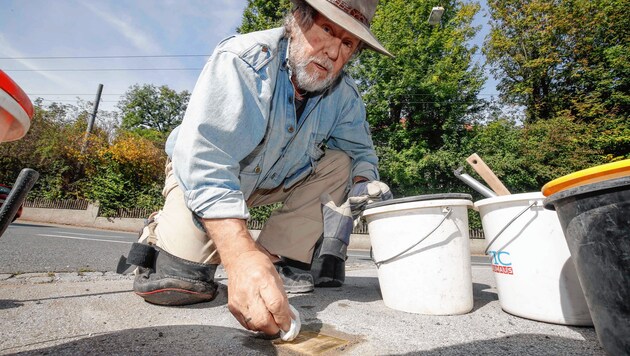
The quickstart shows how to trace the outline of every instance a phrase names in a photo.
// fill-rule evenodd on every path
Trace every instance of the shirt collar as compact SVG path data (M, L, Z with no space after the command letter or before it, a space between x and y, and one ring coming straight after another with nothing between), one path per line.
M289 64L289 54L290 38L285 38L281 41L280 46L280 55L284 50L284 58L282 62L281 69L282 70L288 71L290 77L292 73Z

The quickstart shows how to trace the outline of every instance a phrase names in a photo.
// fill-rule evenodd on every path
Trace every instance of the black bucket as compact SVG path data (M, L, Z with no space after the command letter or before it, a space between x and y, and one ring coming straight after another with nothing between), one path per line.
M611 355L630 355L630 177L623 177L580 186L555 193L543 201L546 208L556 210L578 274L600 343L606 352Z

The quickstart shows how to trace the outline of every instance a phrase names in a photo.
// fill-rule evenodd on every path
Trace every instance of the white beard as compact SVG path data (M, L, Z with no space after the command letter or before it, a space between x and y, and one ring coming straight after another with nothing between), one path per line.
M321 91L331 86L337 78L340 72L333 75L333 63L327 58L319 58L315 56L306 55L306 40L299 26L293 26L294 37L290 43L289 54L289 64L294 76L295 85L300 89L309 92L314 92ZM312 61L327 69L327 74L324 79L320 79L317 73L309 73L306 68Z

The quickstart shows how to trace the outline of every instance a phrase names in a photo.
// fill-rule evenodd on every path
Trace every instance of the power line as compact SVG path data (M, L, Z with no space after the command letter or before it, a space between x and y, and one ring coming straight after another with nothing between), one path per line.
M71 96L94 95L94 93L83 93L79 94L67 93L27 93L27 95L32 96L42 95L51 96ZM113 95L125 95L123 94L117 94L109 93L111 94L102 93L101 95L103 96L108 95L112 96Z
M88 72L93 71L93 72L116 71L194 71L199 71L203 68L96 68L94 69L3 69L3 71L8 72Z
M87 95L95 95L92 93L27 93L28 95L33 96L39 95L54 96L69 96L74 95L78 96ZM431 96L434 94L405 94L407 95L402 95L402 97L411 96ZM497 95L500 93L479 93L476 95L489 96ZM104 93L101 95L111 95L109 96L116 95L124 95L124 93Z
M103 59L126 58L171 58L194 57L208 57L208 54L180 54L178 55L122 55L100 56L42 56L20 57L0 57L0 60L34 60L65 59Z
M60 99L56 100L50 99L43 99L43 98L40 100L47 102L76 102L76 100L68 99ZM118 103L118 101L106 100L102 100L99 102L110 103Z

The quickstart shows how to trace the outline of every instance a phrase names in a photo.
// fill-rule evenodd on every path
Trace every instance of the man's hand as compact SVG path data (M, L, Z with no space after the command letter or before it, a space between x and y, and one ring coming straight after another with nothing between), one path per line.
M328 254L336 257L343 261L346 259L347 249L354 224L367 205L373 202L391 199L394 197L386 184L379 181L355 181L347 199L347 201L339 206L336 205L329 194L325 193L319 196L322 204L323 224L323 239L318 258Z
M228 275L228 308L240 323L247 329L254 331L261 331L269 335L273 335L279 332L279 327L288 332L291 322L291 314L287 297L284 291L283 285L272 263L264 253L256 251L241 253L239 260L225 267Z
M283 285L267 252L253 241L246 227L244 220L236 219L217 219L215 220L204 220L204 227L216 245L228 276L228 307L230 311L244 328L254 331L260 331L268 335L275 335L281 329L287 332L290 328L292 315Z
M353 217L356 219L369 203L370 203L392 199L393 196L389 188L385 183L378 181L362 181L354 184L349 194L348 199Z

